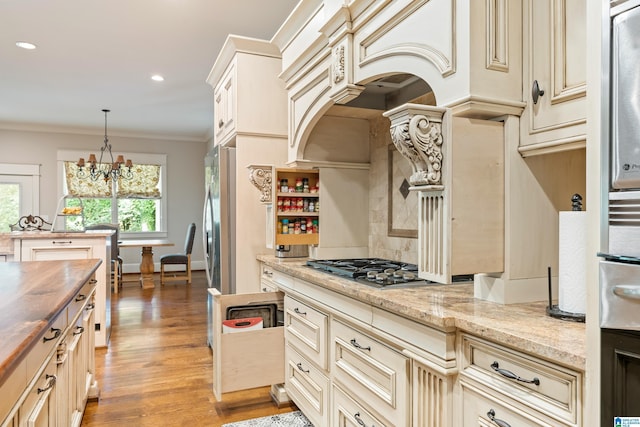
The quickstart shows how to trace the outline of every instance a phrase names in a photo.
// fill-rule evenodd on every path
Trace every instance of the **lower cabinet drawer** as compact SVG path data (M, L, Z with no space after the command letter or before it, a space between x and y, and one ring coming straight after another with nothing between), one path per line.
M285 298L285 335L288 343L299 350L306 358L314 363L321 369L326 370L327 366L327 353L326 349L327 343L328 316L304 303L292 298L287 295Z
M246 294L223 295L214 288L209 288L211 299L211 315L213 363L213 391L216 399L220 401L224 393L283 383L284 379L284 327L274 327L231 333L222 333L223 327L222 322L226 319L228 307L254 305L283 304L283 294L279 292L265 292Z
M35 375L37 371L42 365L42 363L54 349L58 344L64 331L67 327L67 310L65 309L59 314L43 334L39 337L37 342L27 355L26 359L27 377L30 380Z
M462 348L464 356L462 366L462 375L470 378L499 392L509 396L539 411L556 417L563 422L580 423L578 404L582 399L582 378L580 373L571 370L534 357L467 334L462 334Z
M333 402L332 407L331 422L330 426L349 427L387 427L404 426L410 424L398 424L383 422L380 419L373 415L356 402L358 401L352 398L338 386L334 385L332 391Z
M328 425L329 398L329 379L324 375L322 371L308 361L298 353L291 347L287 345L285 351L285 358L286 362L285 371L285 384L286 390L289 396L309 419L314 426L324 426Z
M331 326L331 336L332 354L331 369L333 380L339 384L352 395L393 424L399 426L409 425L410 402L409 381L409 359L376 339L341 322L333 319Z
M515 408L507 402L500 401L494 394L467 385L462 382L462 427L494 426L507 427L518 427L539 426L549 427L553 426L557 427L564 426L564 424L552 423L550 424L540 419L534 411L526 411L521 408Z

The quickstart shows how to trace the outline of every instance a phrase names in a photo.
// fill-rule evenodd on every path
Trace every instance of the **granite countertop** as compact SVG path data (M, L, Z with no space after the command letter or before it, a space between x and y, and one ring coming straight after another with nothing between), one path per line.
M580 371L584 371L586 363L586 337L585 324L552 318L546 315L547 301L529 303L504 305L474 298L473 284L432 285L400 289L379 289L367 286L348 279L340 278L306 266L306 259L298 258L281 259L271 255L259 255L258 259L274 269L315 284L412 320L446 331L457 329L530 353Z
M0 348L0 386L2 384L46 330L61 310L71 302L74 296L94 273L102 261L98 259L86 259L84 260L15 262L0 263L0 334L2 341Z

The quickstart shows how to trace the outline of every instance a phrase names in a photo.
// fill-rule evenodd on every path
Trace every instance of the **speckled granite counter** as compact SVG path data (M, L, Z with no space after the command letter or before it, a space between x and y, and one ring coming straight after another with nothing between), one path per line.
M504 305L473 298L473 284L433 285L401 289L387 289L381 290L315 270L305 265L306 259L282 259L269 255L259 255L258 259L274 269L334 291L371 305L439 329L449 331L457 328L499 343L536 355L577 370L584 371L586 358L585 324L559 320L546 316L547 301L533 303Z
M89 259L85 260L16 262L0 263L0 333L2 345L0 347L0 386L6 378L49 326L50 322L69 304L74 296L94 273L102 261L98 259Z

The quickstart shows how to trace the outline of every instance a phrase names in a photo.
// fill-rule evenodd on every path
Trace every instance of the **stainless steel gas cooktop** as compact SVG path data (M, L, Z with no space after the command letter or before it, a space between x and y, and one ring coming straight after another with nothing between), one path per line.
M414 286L432 284L436 283L419 278L417 265L395 261L376 258L361 258L357 259L313 260L307 261L307 265L334 275L352 279L360 283L380 288L388 288Z

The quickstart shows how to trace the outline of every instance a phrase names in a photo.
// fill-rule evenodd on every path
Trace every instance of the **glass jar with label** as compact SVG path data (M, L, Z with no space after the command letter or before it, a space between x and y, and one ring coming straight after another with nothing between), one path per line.
M282 234L289 234L289 220L287 219L283 219L282 222Z
M307 234L313 234L313 223L311 218L307 218L306 223L306 230Z
M294 225L294 234L301 234L301 222L299 218L295 220Z
M280 191L283 192L287 192L289 191L288 184L288 179L281 179L280 182Z
M296 178L295 187L295 191L298 192L303 192L303 182L302 178Z

